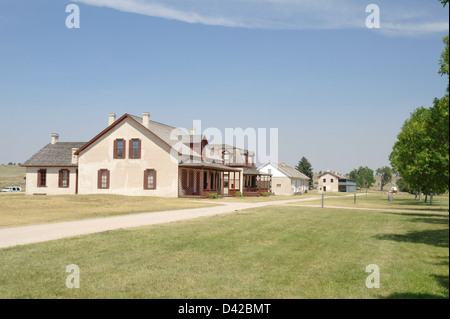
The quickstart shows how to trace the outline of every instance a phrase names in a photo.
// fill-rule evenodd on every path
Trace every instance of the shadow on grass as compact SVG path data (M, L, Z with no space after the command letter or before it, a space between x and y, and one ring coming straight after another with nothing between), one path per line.
M387 299L447 299L448 297L443 296L439 295L425 294L405 293L396 293L388 296L387 295Z
M446 288L447 292L449 291L449 276L433 275L433 276L438 283L444 288Z
M414 210L428 210L439 211L448 212L448 207L442 207L440 203L438 202L434 202L432 206L430 203L426 203L422 201L412 201L409 199L394 199L394 201L395 205L404 206L415 206L417 207L412 207L407 209Z
M449 216L447 215L438 214L418 213L400 213L386 212L382 212L385 214L396 215L396 216L417 217L409 220L407 221L416 222L434 224L440 224L444 225L445 224L449 225Z
M406 242L424 244L430 245L438 247L442 247L449 248L449 232L447 228L443 230L432 230L418 231L410 232L406 234L391 234L379 235L375 236L376 239L383 240L391 240L399 242Z

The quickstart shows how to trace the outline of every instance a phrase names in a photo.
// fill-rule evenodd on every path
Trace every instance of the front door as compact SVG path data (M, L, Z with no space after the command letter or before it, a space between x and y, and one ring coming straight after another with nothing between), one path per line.
M223 178L223 190L224 196L228 196L229 186L229 175L228 173L224 173Z

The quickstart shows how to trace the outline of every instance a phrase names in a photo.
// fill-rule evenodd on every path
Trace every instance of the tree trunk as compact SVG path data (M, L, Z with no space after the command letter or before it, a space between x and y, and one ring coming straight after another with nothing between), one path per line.
M426 194L425 201L423 202L427 203L428 195L429 194Z
M433 204L433 194L430 194L430 206L434 205Z

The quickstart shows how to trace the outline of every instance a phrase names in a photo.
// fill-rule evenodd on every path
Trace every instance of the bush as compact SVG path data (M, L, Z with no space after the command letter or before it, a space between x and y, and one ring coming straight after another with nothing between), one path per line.
M237 197L243 197L242 193L240 192L236 192L234 196Z
M261 194L262 196L267 197L271 195L271 193L269 192L265 192Z
M209 199L215 199L219 198L219 195L216 193L211 193L207 195Z

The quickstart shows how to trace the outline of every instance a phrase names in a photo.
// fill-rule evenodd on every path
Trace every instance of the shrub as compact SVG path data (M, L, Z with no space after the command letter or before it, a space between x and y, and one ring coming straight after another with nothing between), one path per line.
M242 197L243 196L241 192L236 192L234 196L237 197Z
M209 199L215 199L219 198L219 195L216 193L211 193L207 195Z
M271 193L269 192L265 192L261 194L262 196L267 197L271 195Z

